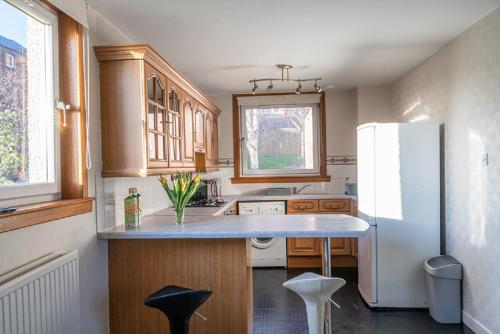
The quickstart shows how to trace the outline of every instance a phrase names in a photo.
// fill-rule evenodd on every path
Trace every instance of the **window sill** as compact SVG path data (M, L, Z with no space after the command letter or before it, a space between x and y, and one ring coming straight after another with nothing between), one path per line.
M308 182L330 182L331 177L327 175L325 176L320 175L316 176L274 176L252 177L234 177L230 179L233 184L256 183L285 183Z
M92 203L95 198L87 198L83 199L73 199L59 200L34 204L24 205L16 207L17 211L13 212L0 214L0 233L6 232L59 219L90 212L92 211Z

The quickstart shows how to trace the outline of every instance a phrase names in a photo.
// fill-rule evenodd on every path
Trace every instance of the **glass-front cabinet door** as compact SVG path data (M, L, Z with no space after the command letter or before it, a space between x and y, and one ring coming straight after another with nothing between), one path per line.
M169 81L168 84L169 85L168 92L168 113L169 155L169 167L177 167L182 166L182 145L181 122L181 114L180 110L181 106L181 92L179 88Z
M167 168L168 166L167 130L166 125L166 103L166 79L152 68L148 68L147 71L146 87L147 103L147 145L148 167L155 168Z
M205 142L206 162L207 166L212 166L214 165L213 142L214 126L213 128L213 118L214 118L211 112L206 112L205 115L205 136L206 134Z
M202 105L196 102L196 109L194 117L194 121L195 125L194 126L195 148L196 151L205 151L206 148L205 143L205 111Z
M193 99L188 95L184 93L183 100L183 109L182 114L184 129L183 133L184 139L184 155L183 159L186 164L194 163L194 124Z

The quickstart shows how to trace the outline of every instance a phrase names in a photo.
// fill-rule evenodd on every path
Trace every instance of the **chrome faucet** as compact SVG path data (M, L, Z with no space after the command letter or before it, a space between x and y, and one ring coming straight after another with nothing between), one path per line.
M306 184L308 185L305 185L301 187L298 190L297 187L293 187L293 192L294 194L298 194L304 190L305 188L310 187L312 186L310 184Z

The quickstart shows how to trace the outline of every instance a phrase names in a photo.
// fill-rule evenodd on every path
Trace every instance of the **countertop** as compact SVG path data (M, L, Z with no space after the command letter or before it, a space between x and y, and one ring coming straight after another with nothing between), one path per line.
M270 215L262 216L256 215L234 216L186 216L184 225L177 225L165 216L157 215L151 215L144 218L140 228L125 230L124 225L97 233L100 239L169 239L192 238L232 238L273 237L358 237L363 236L369 225L360 218L342 214L316 214L314 215Z
M360 218L342 214L288 215L248 215L244 216L230 215L224 215L225 211L239 201L285 201L291 199L357 199L352 196L337 194L299 194L301 195L277 196L253 195L236 195L224 196L225 203L218 207L185 208L185 225L177 225L173 208L164 209L144 217L139 228L126 230L123 225L98 232L98 238L103 239L149 239L172 238L241 238L266 237L361 237L368 228L368 224Z
M295 195L279 196L253 195L230 195L222 196L225 202L219 207L189 207L185 209L185 216L211 216L222 215L229 208L237 202L260 201L275 201L298 200L325 199L345 199L356 200L356 196L351 196L340 194L309 194L308 193ZM171 208L167 208L149 215L152 216L175 216L175 211Z

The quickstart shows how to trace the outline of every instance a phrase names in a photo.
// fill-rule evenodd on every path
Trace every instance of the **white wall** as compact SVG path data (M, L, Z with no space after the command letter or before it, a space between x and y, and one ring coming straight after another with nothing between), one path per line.
M390 94L390 86L371 86L369 87L358 87L356 90L358 126L359 125L372 122L390 122L394 121L394 117L392 113Z
M356 136L357 116L355 110L355 97L354 90L332 90L326 92L326 101L327 156L348 155L356 155ZM219 120L219 159L224 160L228 159L232 161L233 155L232 110L232 95L227 95L211 96L212 101L222 110ZM217 178L222 187L222 194L262 193L266 187L301 186L301 184L232 184L230 180L233 175L232 163L229 167L221 167L219 172L208 173L207 177ZM356 177L356 165L333 165L329 164L327 169L328 173L332 178L332 182L311 183L312 187L306 192L315 192L344 193L345 177L351 177L354 181Z
M458 259L464 266L463 302L464 322L479 333L500 333L500 309L498 305L500 298L500 101L500 8L469 29L429 59L406 75L394 85L392 93L393 109L399 120L404 121L431 120L445 125L445 193L447 253ZM482 153L489 153L489 166L484 166L481 162Z
M102 208L102 180L100 176L101 164L100 126L99 103L98 69L93 50L91 50L91 99L90 103L91 145L91 150L93 165L88 174L89 184L89 196L96 196L97 209L95 204L91 213L71 217L0 234L0 273L4 273L35 258L54 251L66 251L74 249L78 249L80 261L81 333L90 333L95 334L108 333L108 294L107 243L96 238L96 216L103 217ZM130 43L128 39L96 12L90 8L89 13L90 35L91 45L100 44Z

